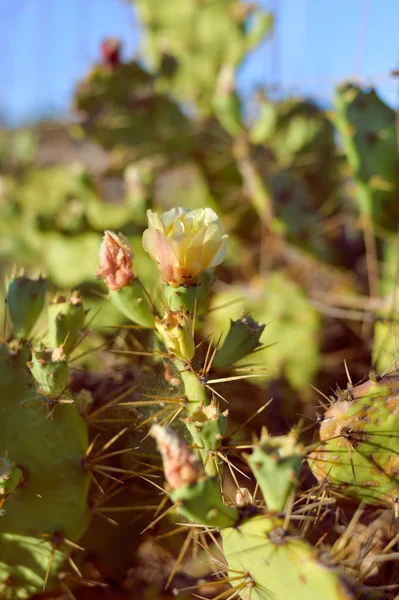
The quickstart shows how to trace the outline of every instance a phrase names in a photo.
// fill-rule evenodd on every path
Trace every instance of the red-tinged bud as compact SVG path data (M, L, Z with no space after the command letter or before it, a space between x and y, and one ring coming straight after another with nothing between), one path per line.
M119 39L115 38L107 38L102 41L101 48L101 56L102 64L107 67L112 69L120 64L120 52L121 44Z
M127 238L122 234L118 235L110 231L105 231L104 236L99 255L100 259L100 264L97 270L97 278L103 278L110 291L118 291L127 285L136 278L132 271L132 263L133 253Z
M183 486L193 484L197 482L202 472L201 466L198 460L194 457L185 441L178 436L171 428L158 425L153 425L150 431L151 435L156 441L163 460L163 464L166 480L172 489L178 489Z

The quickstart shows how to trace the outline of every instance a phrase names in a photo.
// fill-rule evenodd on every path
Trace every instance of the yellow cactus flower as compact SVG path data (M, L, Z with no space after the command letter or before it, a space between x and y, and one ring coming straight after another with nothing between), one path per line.
M210 208L190 210L178 207L165 212L160 216L149 209L147 212L149 227L143 234L143 246L157 264L164 281L169 285L175 287L183 285L188 286L197 283L199 276L206 270L212 269L221 263L225 255L228 236L222 234L218 218L215 212Z

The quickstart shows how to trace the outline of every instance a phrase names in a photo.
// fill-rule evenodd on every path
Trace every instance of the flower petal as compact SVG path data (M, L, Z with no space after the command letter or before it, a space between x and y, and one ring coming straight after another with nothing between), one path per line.
M158 213L154 212L150 209L148 209L146 214L147 214L148 223L150 228L155 228L161 231L163 231L164 228L162 223L159 217Z
M176 208L170 209L171 210L165 212L161 215L160 219L165 229L166 230L173 225L173 224L180 216L185 214L185 213L189 212L188 210L181 207L174 207Z
M226 253L227 247L227 245L228 235L224 235L222 238L221 243L217 251L214 255L212 259L206 268L208 269L213 268L217 266L223 262Z

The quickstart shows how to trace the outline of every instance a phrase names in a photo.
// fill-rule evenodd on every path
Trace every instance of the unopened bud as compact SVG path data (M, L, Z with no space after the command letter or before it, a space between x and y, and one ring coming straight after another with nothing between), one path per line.
M101 54L102 64L108 69L113 69L120 64L120 53L121 43L118 38L107 38L102 41L101 46Z
M150 432L151 436L155 439L163 460L163 464L166 480L172 489L177 489L183 486L193 484L197 482L202 472L201 466L198 460L194 457L185 441L178 436L171 428L158 425L152 425Z
M103 278L109 290L119 290L126 286L131 281L136 278L132 271L132 263L133 253L130 245L126 237L122 233L117 234L110 231L105 231L99 255L100 259L100 264L97 270L97 278Z

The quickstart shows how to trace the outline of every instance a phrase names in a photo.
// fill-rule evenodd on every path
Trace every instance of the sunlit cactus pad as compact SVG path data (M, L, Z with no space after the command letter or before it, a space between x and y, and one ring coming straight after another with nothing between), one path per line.
M310 465L318 480L337 492L369 503L378 503L392 505L399 494L399 458L398 447L399 425L399 378L396 373L375 379L340 393L325 413L320 429L320 446L311 454Z

